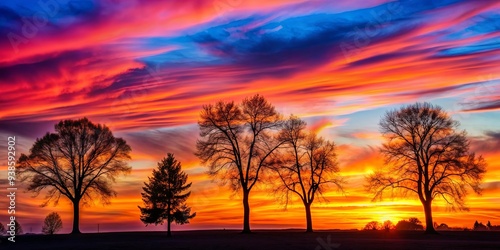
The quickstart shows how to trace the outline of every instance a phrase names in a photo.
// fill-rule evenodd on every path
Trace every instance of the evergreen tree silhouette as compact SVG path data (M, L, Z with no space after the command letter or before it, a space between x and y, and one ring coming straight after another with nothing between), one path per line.
M196 213L191 214L191 208L184 204L190 195L190 192L185 192L190 188L192 183L186 184L188 175L181 170L181 163L176 160L173 154L168 153L167 157L162 159L158 164L158 168L153 170L152 177L148 177L149 182L144 184L142 198L146 207L139 207L141 214L141 221L147 225L152 224L156 225L161 224L166 220L168 225L167 236L171 237L171 223L174 222L177 224L188 224L189 220L195 217Z

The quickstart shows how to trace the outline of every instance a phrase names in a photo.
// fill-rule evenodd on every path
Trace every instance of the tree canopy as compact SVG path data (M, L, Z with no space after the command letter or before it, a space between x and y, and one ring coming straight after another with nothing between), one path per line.
M60 197L67 197L73 204L73 228L72 233L80 233L79 226L80 203L87 204L99 199L103 204L108 204L110 198L117 195L112 186L117 175L129 173L131 169L126 161L130 159L130 146L121 138L114 137L110 129L106 125L92 123L86 117L78 120L63 120L55 125L55 133L46 133L43 137L36 140L28 155L22 154L18 160L17 173L22 182L28 183L28 190L38 196L42 191L46 191L44 206L51 202L57 205Z
M292 115L289 119L285 121L277 139L282 145L273 156L273 163L270 168L275 176L271 176L271 182L274 187L275 194L282 197L286 206L291 199L290 195L300 198L305 208L306 216L307 232L313 232L312 222L311 207L316 198L321 198L323 192L332 187L342 190L344 182L338 173L340 172L337 162L334 143L318 136L314 133L306 130L306 123L299 118Z
M281 115L276 111L274 106L261 95L256 95L245 99L239 104L221 101L203 106L200 116L199 125L201 138L197 142L197 150L196 155L209 169L209 174L227 184L235 191L241 190L243 195L244 218L243 223L243 232L250 233L250 216L249 193L258 181L263 168L268 163L270 156L280 145L278 141L274 140L274 135L281 127Z
M191 214L191 209L186 205L186 201L191 194L188 190L193 183L187 183L188 175L182 171L180 162L176 160L173 154L168 153L167 157L158 162L158 168L153 170L152 177L148 177L148 182L144 184L143 191L141 194L145 207L139 207L141 214L140 220L146 224L163 224L166 220L168 225L167 235L171 236L171 223L184 224L189 223L189 220L195 217L196 213Z
M419 198L424 208L426 219L426 232L435 233L432 218L432 201L437 198L441 198L451 207L466 211L465 200L469 186L475 193L480 193L481 189L480 184L486 169L486 164L482 157L470 152L469 143L465 131L459 131L459 123L451 118L441 107L426 103L417 103L387 112L380 122L380 130L385 139L381 152L385 158L387 167L372 174L368 179L368 189L374 193L374 199L381 199L386 190L399 190L395 195L406 196L412 194Z

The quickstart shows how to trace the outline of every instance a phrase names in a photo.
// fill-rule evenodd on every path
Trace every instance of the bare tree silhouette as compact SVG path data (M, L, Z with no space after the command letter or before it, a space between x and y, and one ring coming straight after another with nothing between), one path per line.
M45 234L54 234L61 229L62 229L63 225L61 218L57 212L53 212L46 216L44 223L42 227L42 232Z
M250 192L259 179L259 175L270 155L280 145L272 137L272 132L279 130L281 123L281 116L265 98L259 95L249 98L245 98L239 106L233 102L225 102L221 101L214 104L204 105L199 123L201 139L197 141L197 155L202 163L209 167L209 172L213 177L221 179L223 183L229 183L234 191L241 190L243 195L244 218L243 223L243 233L250 233L250 211L249 198Z
M45 206L52 201L56 206L61 196L67 197L73 204L73 225L72 234L80 234L79 225L80 203L86 205L98 198L104 204L108 204L111 197L116 196L116 192L111 187L117 175L130 172L130 168L125 161L130 159L129 153L131 149L123 139L114 137L109 128L104 125L91 123L87 118L76 120L64 120L55 125L55 133L48 133L41 138L37 139L31 149L29 155L22 154L18 161L17 172L23 182L29 183L28 190L34 193L37 197L43 190L47 190L45 201L41 206Z
M442 198L453 208L457 208L461 210L467 210L464 201L467 194L467 187L471 187L474 192L481 193L480 183L486 170L486 164L481 156L476 157L474 153L469 152L469 145L465 131L458 131L459 123L451 118L441 107L426 103L417 103L412 105L405 106L400 109L387 112L380 122L381 131L386 140L382 147L381 152L385 157L388 168L376 172L368 178L367 189L374 193L374 199L382 199L384 191L388 189L395 189L401 191L396 194L403 196L416 193L423 206L425 213L427 233L437 233L433 227L432 210L432 203L435 198Z
M273 163L270 168L275 174L275 178L271 178L271 182L274 186L275 194L282 196L286 206L290 200L290 194L298 196L303 204L305 208L307 232L313 232L311 209L312 204L317 197L321 198L322 193L331 185L343 191L343 179L337 174L340 170L337 164L334 143L317 136L316 133L306 132L306 123L296 116L291 116L284 124L282 129L279 134L278 139L282 144L281 148L273 156Z

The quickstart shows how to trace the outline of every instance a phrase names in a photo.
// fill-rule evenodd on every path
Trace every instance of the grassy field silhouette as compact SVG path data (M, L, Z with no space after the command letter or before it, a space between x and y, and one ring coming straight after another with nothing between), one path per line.
M426 235L418 231L358 231L328 230L311 233L305 233L301 230L256 230L250 234L242 234L237 230L208 230L206 231L183 231L175 232L172 238L167 238L166 232L134 232L69 235L21 235L16 238L16 243L7 243L3 241L0 245L4 249L29 250L33 249L48 250L70 250L91 249L100 250L165 249L185 250L190 249L237 249L244 250L257 249L261 250L282 249L292 250L297 249L323 250L344 249L413 249L417 250L424 249L500 249L500 232L486 232L464 231L443 232L438 235Z

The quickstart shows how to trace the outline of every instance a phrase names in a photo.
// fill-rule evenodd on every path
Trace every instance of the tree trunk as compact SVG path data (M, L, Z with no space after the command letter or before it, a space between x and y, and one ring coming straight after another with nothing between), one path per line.
M171 222L169 217L168 221L167 232L167 237L171 237Z
M71 234L79 234L81 233L79 229L79 200L75 200L74 202L73 200L73 211L74 209L73 218L73 228Z
M307 225L306 232L313 232L312 223L311 208L311 204L309 203L304 203L306 216L306 223Z
M247 190L243 190L243 197L244 215L243 229L242 233L249 233L251 232L250 227L250 215L249 196L249 191Z
M434 228L432 214L432 210L431 201L427 201L429 202L423 202L424 209L426 222L426 228L425 233L428 234L437 234L437 233Z
M171 237L171 223L173 219L173 215L171 214L170 203L169 204L167 208L167 237Z

